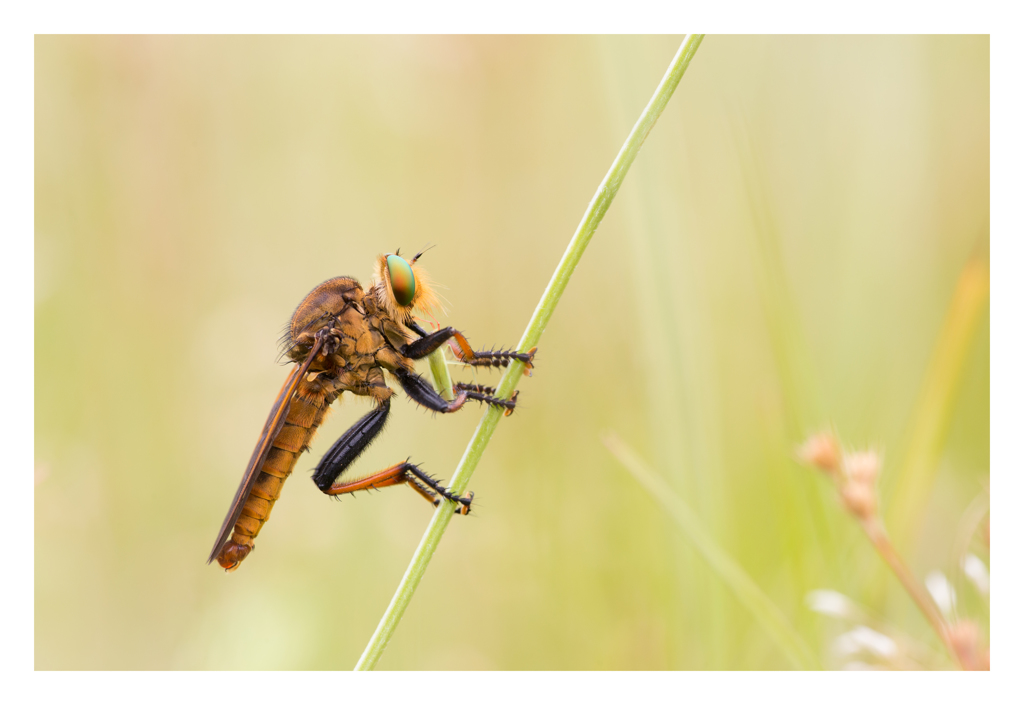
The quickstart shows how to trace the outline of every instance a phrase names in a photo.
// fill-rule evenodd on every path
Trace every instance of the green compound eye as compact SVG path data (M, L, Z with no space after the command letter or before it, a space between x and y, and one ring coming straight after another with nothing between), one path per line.
M393 293L397 302L402 306L408 306L414 297L416 289L416 283L411 267L406 260L397 255L388 255L386 260Z

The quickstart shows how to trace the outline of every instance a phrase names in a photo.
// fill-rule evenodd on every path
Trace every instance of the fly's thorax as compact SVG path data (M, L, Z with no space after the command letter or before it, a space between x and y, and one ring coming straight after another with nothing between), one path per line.
M324 348L325 354L310 364L306 380L324 384L326 389L346 390L361 394L369 387L377 386L379 373L377 355L383 349L390 349L390 343L384 334L382 320L372 313L350 306L336 315L329 326L322 330L327 330Z
M418 269L414 277L419 294L413 297L408 307L396 306L393 295L389 299L387 293L388 281L378 281L365 293L356 280L350 277L339 277L324 282L312 290L297 307L290 322L285 344L286 355L299 364L306 360L318 336L326 335L321 355L309 364L307 378L319 377L319 381L333 389L355 391L358 395L383 383L378 378L382 358L387 369L398 365L411 368L413 363L402 358L398 351L417 336L406 326L412 321L412 309L432 299Z
M383 334L392 348L399 350L406 344L416 339L416 336L408 326L413 320L410 315L407 319L397 320L389 315L388 311L379 305L376 300L376 293L375 288L383 286L383 282L377 284L368 292L364 299L370 326Z
M331 326L335 318L347 310L365 310L363 306L364 292L356 279L349 277L336 277L322 283L313 289L296 308L289 323L287 340L289 347L302 346L311 346L316 332L322 328ZM294 357L289 350L289 356Z

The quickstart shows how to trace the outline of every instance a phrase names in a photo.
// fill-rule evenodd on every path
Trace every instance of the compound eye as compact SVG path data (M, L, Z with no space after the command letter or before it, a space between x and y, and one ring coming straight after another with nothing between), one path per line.
M388 255L386 259L393 295L400 306L408 306L415 296L416 284L413 272L407 261L398 255Z

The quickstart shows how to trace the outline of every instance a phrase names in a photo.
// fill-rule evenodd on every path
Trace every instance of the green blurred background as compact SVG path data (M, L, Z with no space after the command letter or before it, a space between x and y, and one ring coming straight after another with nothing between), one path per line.
M515 344L590 198L679 45L681 37L39 37L35 53L35 656L37 669L345 669L353 666L380 618L430 517L430 507L406 489L330 502L307 479L322 452L369 406L346 395L289 481L253 555L232 575L204 562L286 369L275 363L278 336L296 304L320 281L343 274L368 280L376 253L437 244L422 260L448 302L446 319L482 346ZM520 410L501 423L471 483L478 501L470 518L454 520L379 667L398 669L789 669L785 656L600 440L606 430L618 434L679 492L830 668L841 666L830 645L843 626L806 609L806 592L828 587L863 603L893 627L938 650L937 639L822 480L793 461L794 445L831 422L848 445L883 449L882 509L897 502L914 521L896 541L917 575L939 569L955 579L958 522L989 481L989 341L986 278L965 326L942 333L964 266L987 267L989 194L989 42L987 37L710 37L706 38L597 233L541 342L535 376L521 380ZM408 457L449 479L482 412L475 405L451 417L434 417L401 400L384 435L358 462L363 474ZM935 477L899 503L899 471L916 462ZM987 605L964 594L959 609L988 630Z

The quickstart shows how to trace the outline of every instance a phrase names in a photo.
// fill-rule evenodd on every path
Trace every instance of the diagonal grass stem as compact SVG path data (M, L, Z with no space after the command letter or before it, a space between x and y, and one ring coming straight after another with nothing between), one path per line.
M648 135L668 103L704 36L696 34L686 36L649 102L641 114L593 197L551 278L516 349L525 351L537 345L578 263ZM452 503L445 501L438 506L389 605L355 668L359 670L372 670L377 664L410 602L453 515ZM457 494L463 493L503 413L499 408L488 406L461 459L451 482L451 490ZM506 371L497 387L496 397L508 399L525 368L521 362L514 361Z

